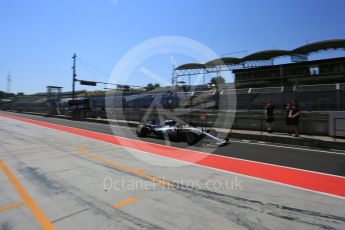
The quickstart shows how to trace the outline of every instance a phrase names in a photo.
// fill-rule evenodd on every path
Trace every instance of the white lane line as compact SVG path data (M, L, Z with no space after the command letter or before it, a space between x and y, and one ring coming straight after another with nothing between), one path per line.
M308 149L299 147L289 146L274 144L270 144L266 142L262 141L258 141L258 142L242 139L244 140L237 140L231 139L232 142L234 142L246 144L259 145L271 147L282 148L299 150L306 151L310 151L317 152L334 154L339 155L345 155L345 152L341 150L331 149L333 151L322 150L312 149ZM124 129L133 130L134 128L126 126L114 125L109 125L112 126L118 128ZM96 124L99 125L107 125L109 124Z
M231 139L230 141L233 142L246 144L259 145L272 147L281 148L291 149L307 151L319 152L323 153L327 153L339 155L345 155L345 152L340 152L342 150L337 150L335 151L340 151L338 152L329 151L325 150L309 149L297 147L288 146L280 145L270 144L258 142L250 142Z
M270 144L267 142L261 141L255 142L257 141L244 140L246 139L241 140L237 140L231 139L231 142L234 142L246 144L259 145L271 147L281 148L292 149L298 150L307 151L317 152L334 154L339 155L345 155L345 151L334 149L329 149L333 151L331 151L314 149L310 149L299 147L290 146L274 144ZM134 128L126 126L114 125L110 125L117 128L133 130ZM108 125L106 124L99 124L102 125Z
M345 151L336 149L329 149L333 151L345 153Z
M91 124L96 126L98 125L109 126L116 127L124 129L134 129L134 127L127 126L115 125L110 123L110 124L99 123L95 123L86 121L74 121L72 122L77 122L81 124L85 124L86 123ZM59 121L61 121L61 118L52 118ZM73 120L69 120L67 121L71 121ZM47 121L42 121L45 122ZM57 124L59 123L54 123ZM72 125L71 127L73 127Z

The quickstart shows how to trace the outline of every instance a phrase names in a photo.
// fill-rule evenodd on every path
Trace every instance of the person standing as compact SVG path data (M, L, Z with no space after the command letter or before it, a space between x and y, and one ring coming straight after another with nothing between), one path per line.
M297 101L293 101L295 102L292 105L292 109L290 110L289 117L291 120L291 125L293 126L295 133L294 137L299 137L299 125L300 111L299 106Z
M268 102L265 107L266 121L267 127L267 131L268 133L272 133L272 127L274 120L274 111L275 107L272 100Z
M292 135L292 130L291 123L290 112L292 109L292 102L289 101L286 105L284 109L285 114L285 118L288 132L289 135Z

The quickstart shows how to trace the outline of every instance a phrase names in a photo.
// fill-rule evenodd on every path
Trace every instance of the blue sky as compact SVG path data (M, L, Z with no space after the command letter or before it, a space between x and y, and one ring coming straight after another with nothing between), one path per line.
M6 78L9 69L12 75L12 92L21 92L31 93L45 91L46 85L56 85L64 87L64 91L71 90L71 74L72 56L75 51L79 57L77 69L78 78L101 81L108 81L109 77L106 73L110 74L123 55L136 45L148 39L168 35L181 36L193 39L207 46L220 56L227 53L246 50L247 54L266 49L291 49L309 42L335 38L345 38L345 1L340 0L183 0L49 0L2 0L0 4L0 90L6 90ZM171 77L171 54L165 54L145 60L142 65L169 82ZM153 80L137 70L125 83L136 85L144 85ZM175 53L176 65L194 60ZM77 89L85 89L94 90L95 88L77 86ZM246 53L239 53L232 56L243 57Z

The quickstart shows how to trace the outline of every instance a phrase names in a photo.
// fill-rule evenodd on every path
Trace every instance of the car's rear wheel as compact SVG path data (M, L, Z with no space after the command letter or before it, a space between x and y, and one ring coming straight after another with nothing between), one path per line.
M193 133L188 133L186 136L186 141L189 145L193 145L198 142L199 139L197 135Z
M175 131L169 131L167 134L170 141L177 142L179 141L178 133Z

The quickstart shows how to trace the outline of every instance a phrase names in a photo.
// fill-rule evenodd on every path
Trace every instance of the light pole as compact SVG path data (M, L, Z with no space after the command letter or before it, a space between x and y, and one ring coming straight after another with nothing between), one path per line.
M72 68L73 72L72 80L73 78L72 83L72 99L74 102L75 98L75 89L76 73L76 57L77 57L75 53L72 58L73 58L73 64Z

